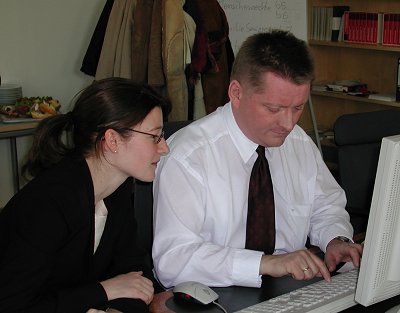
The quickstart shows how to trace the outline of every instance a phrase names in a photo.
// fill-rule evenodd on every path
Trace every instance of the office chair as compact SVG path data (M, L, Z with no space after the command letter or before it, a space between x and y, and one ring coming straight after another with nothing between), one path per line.
M346 209L349 213L351 222L354 228L354 234L365 232L367 226L370 207L380 149L381 141L383 137L400 134L400 110L391 109L379 111L360 113L348 114L338 117L334 124L334 136L335 142L338 148L338 177L339 183L346 193L347 201Z
M136 180L134 185L134 189L132 197L135 210L135 214L138 224L138 244L149 254L151 265L151 252L153 240L153 197L152 188L153 184L150 182L144 182ZM181 121L165 122L164 125L165 137L166 139L178 130L186 126L192 122L190 119L186 121Z

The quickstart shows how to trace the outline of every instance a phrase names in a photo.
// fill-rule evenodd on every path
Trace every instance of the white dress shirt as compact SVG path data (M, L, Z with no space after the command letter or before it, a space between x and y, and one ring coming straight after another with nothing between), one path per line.
M162 159L157 169L157 175L154 185L154 231L153 258L157 276L164 287L170 287L184 281L198 281L210 286L225 286L234 285L256 287L262 286L259 269L262 252L245 249L248 186L252 167L257 157L257 144L249 140L240 130L234 119L230 102L211 114L192 123L169 138L170 153ZM330 173L314 143L299 126L295 126L281 147L266 148L266 154L269 164L273 183L276 217L276 244L274 254L289 252L305 248L307 236L310 236L311 244L318 246L324 251L330 240L337 236L352 237L353 230L347 213L344 208L346 203L345 194Z

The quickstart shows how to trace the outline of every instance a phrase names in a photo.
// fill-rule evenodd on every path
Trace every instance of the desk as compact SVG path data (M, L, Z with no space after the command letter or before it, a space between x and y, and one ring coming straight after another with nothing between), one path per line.
M283 277L277 278L267 277L263 277L263 281L262 288L257 288L237 287L237 286L222 288L213 288L213 290L219 294L219 298L218 302L230 313L288 292L302 287L316 281L321 280L318 278L308 281L297 281L290 277ZM172 291L164 292L161 297L166 307L152 305L151 311L155 313L165 313L169 312L186 313L223 313L214 304L205 306L189 303L181 303L173 299ZM384 312L390 308L400 303L400 296L398 296L367 307L359 305L349 308L343 311L347 313L369 313ZM155 295L156 303L158 300L158 295Z
M13 180L14 192L16 193L20 189L19 182L19 177L18 160L16 140L17 137L32 135L39 121L31 121L33 122L15 123L0 123L0 139L10 139L11 161Z

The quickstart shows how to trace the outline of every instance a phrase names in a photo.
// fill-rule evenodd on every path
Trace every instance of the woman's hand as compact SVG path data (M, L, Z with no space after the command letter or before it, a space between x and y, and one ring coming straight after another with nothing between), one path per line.
M152 281L143 276L143 272L139 272L131 272L126 274L122 274L109 279L102 282L101 283L107 295L109 301L119 298L125 298L140 299L148 305L153 300L154 290Z

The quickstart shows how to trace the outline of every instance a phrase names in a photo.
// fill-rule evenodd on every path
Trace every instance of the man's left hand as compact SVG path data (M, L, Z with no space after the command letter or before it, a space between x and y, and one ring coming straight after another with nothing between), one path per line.
M360 263L360 259L363 251L363 246L359 244L350 242L344 242L338 239L334 239L329 242L326 251L325 258L325 262L330 272L333 272L338 264L342 262L352 262L355 267L359 267Z

